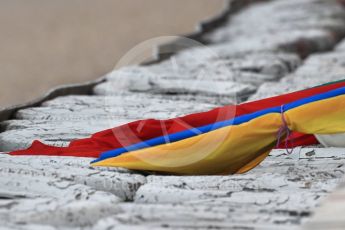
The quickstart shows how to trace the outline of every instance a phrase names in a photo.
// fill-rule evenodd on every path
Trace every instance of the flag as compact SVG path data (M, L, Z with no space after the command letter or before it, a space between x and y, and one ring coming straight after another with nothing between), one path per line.
M94 166L113 166L141 170L155 171L179 174L212 174L244 172L252 168L263 160L272 148L276 147L278 139L281 147L288 147L303 146L318 143L313 134L321 133L311 127L322 126L325 130L321 132L329 134L345 130L336 130L329 125L340 117L333 115L342 111L341 104L342 94L333 94L342 90L345 85L344 80L292 93L237 105L230 105L214 109L209 111L166 120L158 120L152 119L135 121L124 125L96 133L89 138L72 141L68 147L56 147L48 146L35 140L30 148L11 152L12 155L40 155L98 157L93 163ZM321 112L329 100L336 101L335 106L330 108L328 117ZM286 143L282 138L288 131L292 131ZM315 103L319 107L312 107ZM284 127L284 120L288 124ZM316 120L322 123L315 124ZM279 133L283 126L283 132ZM323 120L318 119L319 115Z

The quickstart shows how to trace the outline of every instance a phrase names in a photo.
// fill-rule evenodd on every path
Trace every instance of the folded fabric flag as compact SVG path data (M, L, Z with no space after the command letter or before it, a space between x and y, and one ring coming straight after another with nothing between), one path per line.
M289 114L302 108L309 108L310 104L317 103L323 106L324 101L329 99L325 95L331 91L345 86L345 82L341 81L309 89L267 99L236 105L232 105L219 108L207 112L193 114L178 118L166 120L153 120L153 119L138 121L94 134L91 138L73 141L67 148L51 147L35 141L29 149L12 152L11 155L49 155L95 157L102 156L92 164L98 166L118 166L134 169L167 172L181 174L207 174L243 172L253 167L261 161L276 144L278 138L277 131L286 125L293 133L289 137L290 147L317 143L308 126L290 126L296 120L302 121L308 113L310 121L315 119L306 111L300 114L304 118L294 117L290 119ZM291 106L299 100L303 101L297 107ZM326 133L334 133L335 131L329 128ZM322 95L323 100L315 100ZM313 111L314 115L318 115L318 111ZM338 110L335 106L331 111Z
M175 141L169 144L158 143L167 137L160 137L146 142L157 144L152 147L134 149L130 148L130 152L119 155L115 153L113 158L110 154L95 161L93 166L110 166L123 167L131 169L155 171L179 174L208 174L239 173L247 171L254 167L265 158L278 140L277 132L282 129L286 131L290 130L310 134L332 134L345 132L345 86L338 89L319 94L279 106L236 117L222 122L197 128L203 134L196 134L188 130L168 135L169 139Z

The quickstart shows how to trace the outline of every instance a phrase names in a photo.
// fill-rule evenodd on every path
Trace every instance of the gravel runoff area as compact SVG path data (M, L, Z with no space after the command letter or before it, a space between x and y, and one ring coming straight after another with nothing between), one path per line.
M1 122L0 151L5 153L0 155L0 229L92 229L96 230L123 229L296 229L310 228L317 229L320 224L312 224L312 216L328 195L336 189L344 176L345 149L316 147L296 148L290 156L283 150L273 150L268 158L256 168L244 174L217 176L184 176L150 175L119 168L94 168L89 166L90 158L28 156L14 157L6 155L7 151L28 147L33 140L38 139L55 146L65 146L73 139L85 137L95 132L138 119L149 118L163 119L205 110L230 103L254 100L297 90L340 79L345 75L345 9L339 0L277 0L254 3L230 16L228 22L214 31L204 34L204 40L210 44L206 47L195 47L181 51L168 60L145 66L129 66L107 74L106 81L95 86L92 95L68 95L46 101L39 106L18 110L11 120ZM337 222L328 222L328 227ZM213 55L208 55L211 48Z

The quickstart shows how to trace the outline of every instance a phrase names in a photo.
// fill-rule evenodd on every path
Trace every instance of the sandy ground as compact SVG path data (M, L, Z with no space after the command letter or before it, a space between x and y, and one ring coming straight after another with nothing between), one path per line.
M103 0L99 1L91 0L0 0L0 107L12 105L29 101L41 95L49 89L60 84L81 82L93 79L110 71L124 54L137 44L150 38L166 35L176 35L186 33L194 30L196 24L202 19L207 18L221 11L224 4L224 0L176 0L172 1L152 0L139 1L131 0Z

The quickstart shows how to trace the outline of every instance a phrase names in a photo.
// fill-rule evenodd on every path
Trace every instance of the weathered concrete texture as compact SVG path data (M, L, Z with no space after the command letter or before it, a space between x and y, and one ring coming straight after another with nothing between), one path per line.
M233 229L246 227L250 229L296 229L301 222L310 215L312 211L325 196L336 187L339 181L344 175L344 169L345 153L344 149L332 149L307 148L303 149L296 149L292 155L286 155L284 150L275 150L259 167L248 173L242 175L224 176L190 176L186 177L170 176L148 176L146 184L140 187L135 196L134 203L119 204L121 212L99 222L97 226L104 230L108 226L118 223L125 223L129 225L152 226L166 226L170 228L202 229L208 226L221 229Z
M120 204L119 207L124 213L100 221L94 229L109 229L109 226L116 226L120 223L131 223L125 225L134 226L141 226L147 229L154 227L164 227L168 229L251 229L269 230L280 229L298 229L298 226L294 225L296 218L287 216L282 213L266 212L262 210L258 209L254 206L243 204L234 204L234 206L229 205L227 201L219 199L219 203L201 202L197 204L191 203L181 204L159 204L155 205L149 204L142 205L134 204ZM257 215L258 211L261 215Z
M124 99L129 95L135 96L137 102L151 105L151 100L168 100L176 103L177 104L184 104L184 102L191 102L197 104L202 104L206 103L207 104L224 105L234 103L237 101L237 97L232 97L221 95L200 95L196 96L193 94L150 94L147 92L136 92L126 91L120 92L116 91L113 87L115 83L108 84L108 82L105 84L100 84L95 87L94 90L95 95L110 96L117 96L122 95ZM119 99L120 103L123 102Z
M336 43L337 39L335 39L331 32L321 29L313 29L305 31L301 30L286 32L280 32L269 34L258 34L249 36L249 35L227 43L223 43L218 45L212 46L214 50L221 54L227 52L232 55L244 53L256 52L271 51L278 51L293 52L298 54L303 57L304 57L311 53L315 52L328 50L332 48Z
M345 223L344 217L345 207L345 181L343 180L336 190L322 203L321 207L317 209L315 214L310 220L306 222L303 229L308 230L317 230L326 229L339 230L344 229Z
M303 55L307 54L313 51L324 50L327 46L331 46L332 40L339 36L343 36L344 32L344 11L335 0L326 1L312 0L294 0L290 1L273 1L270 3L259 3L248 8L229 20L227 29L220 29L208 37L212 42L225 42L234 41L238 44L245 44L240 41L247 37L246 42L260 43L266 48L281 48L288 50L300 51L299 53ZM267 20L268 15L270 20Z
M112 169L102 168L96 169L89 166L91 159L87 158L60 157L46 157L42 156L30 157L12 157L1 153L0 158L0 184L2 185L0 189L0 223L16 223L22 225L26 223L54 226L65 229L66 227L89 226L102 217L107 216L113 213L117 213L118 208L117 203L132 199L137 189L147 181L145 177L125 169Z
M110 74L108 78L108 82L99 85L114 91L128 90L134 92L144 92L160 94L190 94L216 96L222 95L227 96L233 96L237 93L239 96L252 93L256 89L249 85L232 81L231 80L221 79L224 81L220 81L211 75L206 75L208 79L204 79L202 74L200 80L197 76L195 80L185 77L181 79L172 78L168 79L162 77L150 76L151 74L145 68L142 74L135 70L133 72L129 69L128 73L126 73L126 77L122 77L122 74Z
M107 78L116 81L125 77L136 76L163 79L173 79L196 80L231 81L257 85L270 80L276 80L294 70L299 66L301 62L298 56L294 54L274 52L251 53L247 54L240 54L232 56L223 52L223 56L217 54L217 50L213 50L211 45L206 47L196 48L178 53L169 59L158 64L142 67L136 66L124 68L113 72Z
M284 78L279 82L272 82L264 83L253 96L250 97L250 100L255 100L281 94L283 92L290 92L303 89L333 81L343 80L345 75L345 52L338 50L337 51L320 54L316 54L312 55L305 61L303 65L299 68L292 74Z
M16 176L32 176L50 179L56 179L58 178L75 183L86 185L95 189L110 192L125 200L132 200L135 192L146 180L144 176L136 174L130 173L130 171L118 169L112 170L101 170L95 169L89 166L91 159L85 158L80 158L66 157L62 158L56 157L46 157L42 156L34 157L12 157L5 155L0 155L1 162L0 163L0 173ZM6 178L1 178L6 180L13 177ZM6 189L12 190L6 185ZM52 195L49 191L43 190ZM39 186L37 189L41 189Z
M121 199L110 193L96 190L84 185L75 183L64 178L55 178L44 176L19 174L11 171L6 172L2 169L0 183L2 184L1 191L1 197L8 199L1 200L0 218L0 222L42 224L66 226L80 226L89 225L104 215L113 213L117 203L121 202Z
M344 52L345 50L345 42L343 39L343 41L339 43L336 47L336 51Z
M228 68L228 71L240 71L265 74L266 75L271 75L277 77L283 76L297 68L302 63L296 54L279 52L262 52L254 53L256 52L234 54L229 50L224 50L224 52L216 48L220 45L212 44L207 46L192 48L178 53L169 60L161 63L161 66L168 68L174 67L174 71L180 70L192 72L191 70L201 68L210 69L217 67ZM223 46L227 45L231 46L231 43L228 43ZM155 69L155 66L151 67Z
M213 104L199 104L197 109L195 107L195 103L186 102L177 104L172 101L166 101L162 100L156 103L152 100L152 104L148 104L141 102L141 104L135 103L138 105L128 104L123 104L120 106L113 106L107 104L111 101L105 100L102 102L104 103L103 107L96 108L91 105L91 106L83 108L78 108L74 109L70 108L41 107L24 109L17 112L15 117L16 119L39 120L51 120L60 121L67 120L71 121L76 120L93 120L98 119L102 120L102 116L106 121L108 116L110 120L114 118L138 119L139 117L145 118L152 117L154 112L159 112L155 115L157 119L166 119L170 117L180 116L189 111L194 112L206 110L212 108ZM118 103L126 103L125 97L124 100ZM136 100L139 100L140 96L139 94ZM136 112L140 110L140 115ZM226 92L225 88L223 92Z
M173 55L169 60L147 66L129 66L109 73L104 82L95 86L92 95L58 97L44 102L39 106L19 110L11 119L0 124L0 150L7 151L28 147L35 138L56 146L66 146L70 140L86 137L97 131L145 118L165 119L199 111L205 111L218 106L266 97L304 88L339 79L344 75L345 41L338 43L344 35L345 21L345 10L336 0L276 0L253 5L231 17L225 26L206 36L211 43L208 47L194 47ZM344 175L345 149L311 148L295 148L293 155L286 155L284 150L274 150L266 160L253 170L243 175L201 176L191 176L185 177L154 175L147 176L121 168L93 168L88 165L91 159L67 157L12 157L4 154L0 156L0 224L5 229L200 229L300 229L300 225L307 220L321 202L336 186ZM336 45L336 51L318 54L314 52L329 51Z

